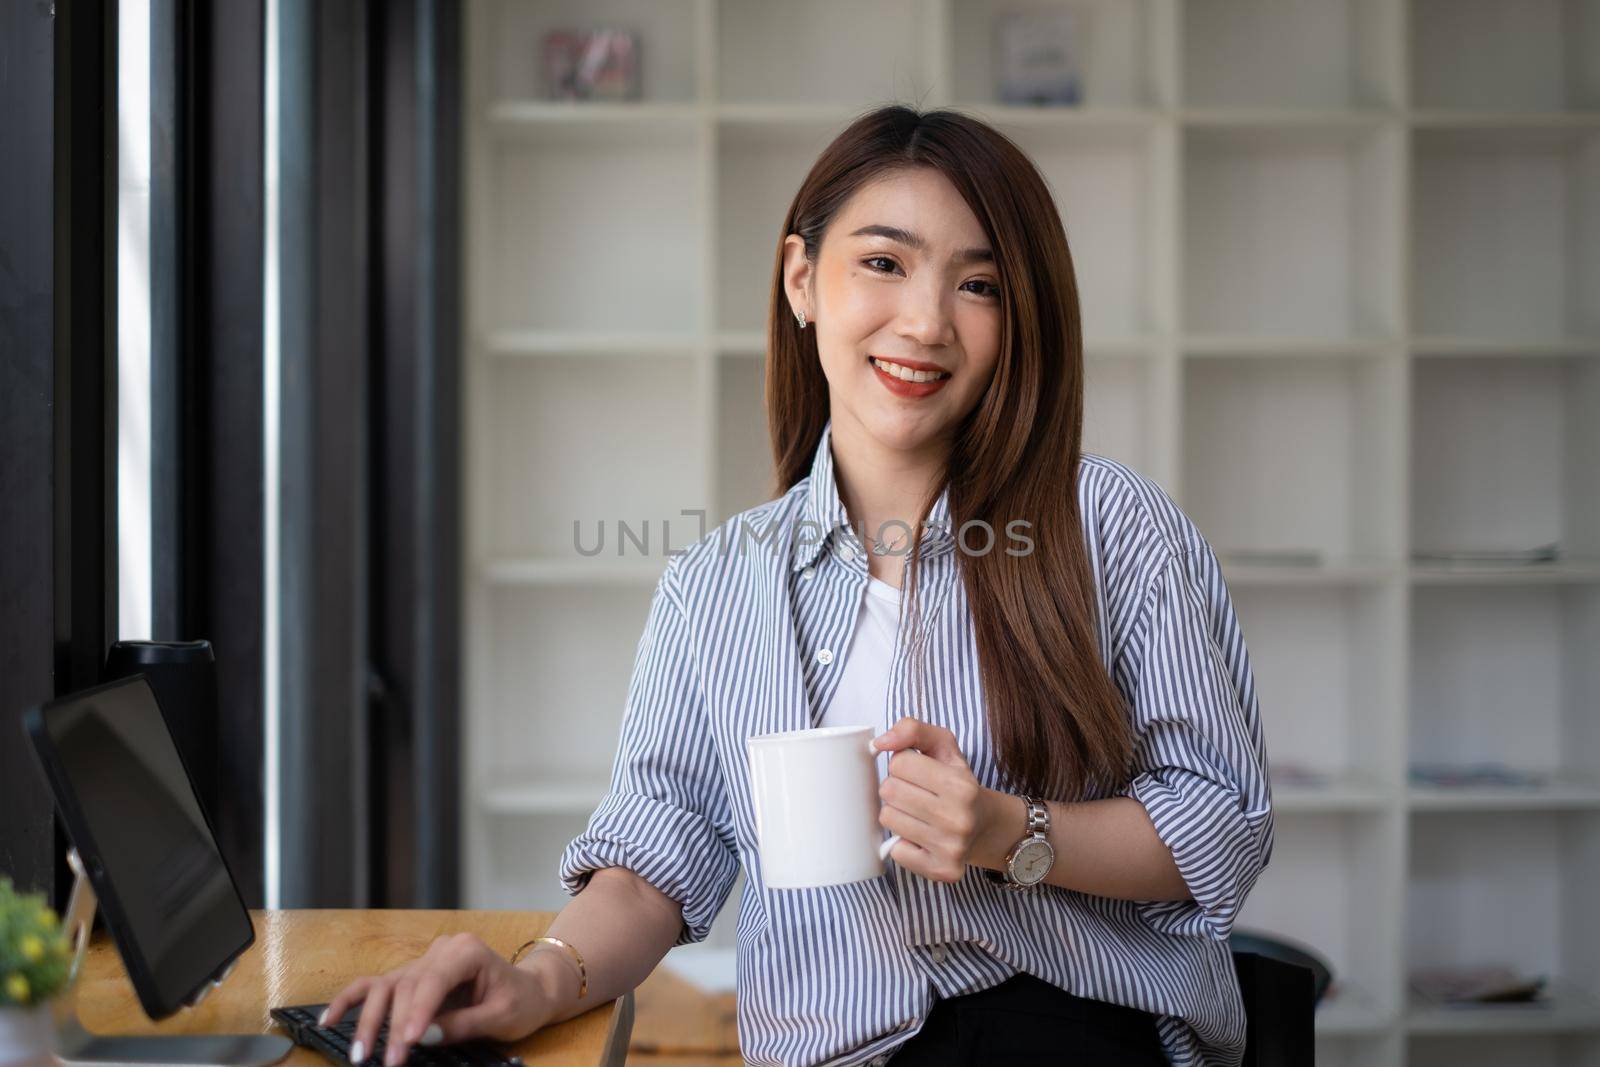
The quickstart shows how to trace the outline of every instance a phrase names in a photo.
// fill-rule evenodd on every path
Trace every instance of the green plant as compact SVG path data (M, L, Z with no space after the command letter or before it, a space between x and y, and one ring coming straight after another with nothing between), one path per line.
M0 876L0 1006L38 1004L55 995L66 982L71 959L70 946L56 914L46 903L42 893L17 894L9 877Z

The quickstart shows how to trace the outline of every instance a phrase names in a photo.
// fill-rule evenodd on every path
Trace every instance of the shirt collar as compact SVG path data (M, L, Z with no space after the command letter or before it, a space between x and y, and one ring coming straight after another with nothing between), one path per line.
M831 418L824 425L812 462L801 522L794 541L793 571L812 565L826 546L850 546L850 562L865 573L864 547L850 523L847 510L838 491L834 459L831 450ZM929 559L942 555L953 547L955 541L949 514L949 489L947 484L931 510L922 537L920 558Z

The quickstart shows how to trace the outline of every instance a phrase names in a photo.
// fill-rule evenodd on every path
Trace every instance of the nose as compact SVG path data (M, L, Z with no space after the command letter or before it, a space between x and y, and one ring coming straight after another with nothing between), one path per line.
M942 282L934 271L926 271L916 284L907 285L902 288L902 302L899 310L898 333L925 348L936 348L950 345L954 340L954 328Z

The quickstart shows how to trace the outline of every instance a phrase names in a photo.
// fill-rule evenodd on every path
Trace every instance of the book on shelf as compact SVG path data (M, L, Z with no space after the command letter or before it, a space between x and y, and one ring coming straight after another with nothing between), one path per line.
M1424 1003L1438 1007L1469 1008L1510 1004L1540 1006L1548 1004L1548 999L1542 995L1547 980L1544 976L1524 974L1508 966L1497 964L1470 966L1445 966L1414 969L1409 976L1412 989Z
M1082 44L1079 29L1086 12L1069 10L1007 12L997 16L994 25L996 65L996 95L1004 104L1042 106L1077 106L1082 100L1079 50Z
M1550 776L1542 772L1524 770L1496 761L1486 761L1472 764L1429 763L1413 763L1408 774L1413 785L1440 788L1503 787L1533 789L1542 788L1550 784Z
M639 34L627 29L556 29L546 33L541 43L542 70L547 99L554 100L635 101L640 97Z

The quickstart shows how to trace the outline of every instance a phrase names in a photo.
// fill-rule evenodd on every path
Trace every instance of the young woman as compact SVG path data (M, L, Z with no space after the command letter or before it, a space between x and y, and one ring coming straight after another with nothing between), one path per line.
M786 217L774 270L766 397L779 494L671 559L656 589L634 668L610 792L561 859L560 882L575 896L534 952L512 966L470 935L440 940L420 960L342 991L329 1013L365 999L358 1035L367 1049L388 1017L397 1059L408 1041L520 1036L614 998L642 983L672 946L703 941L742 867L748 879L738 912L737 1012L742 1056L750 1064L1231 1064L1241 1059L1245 1021L1226 937L1272 848L1273 828L1263 731L1242 634L1210 544L1156 484L1118 462L1082 452L1083 363L1080 309L1068 244L1047 186L1025 155L992 128L959 113L884 107L850 125L811 168ZM881 879L800 891L764 888L744 743L753 734L844 723L873 725L890 757L880 785L882 827L902 836Z

